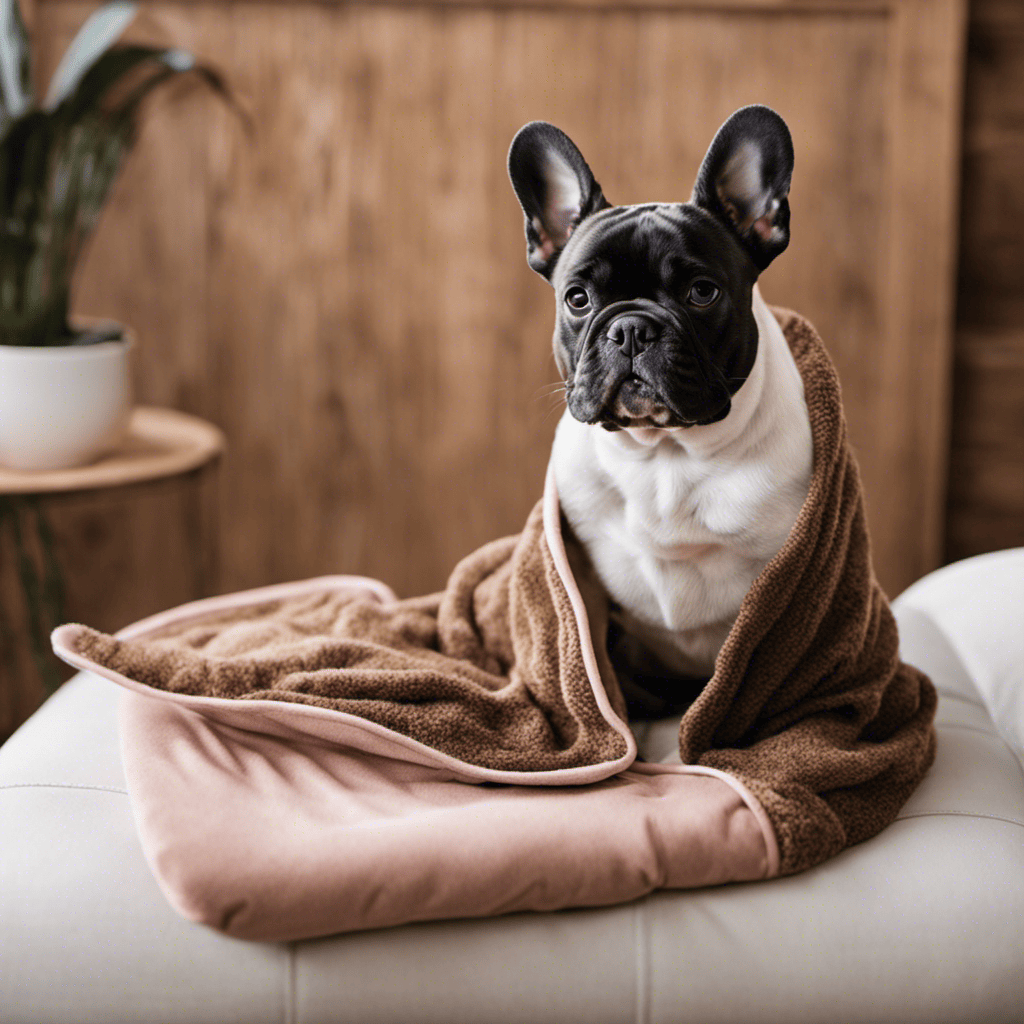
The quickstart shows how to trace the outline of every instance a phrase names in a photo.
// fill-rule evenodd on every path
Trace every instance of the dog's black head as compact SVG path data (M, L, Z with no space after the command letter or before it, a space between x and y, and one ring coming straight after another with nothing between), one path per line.
M579 151L566 135L548 123L532 122L517 132L509 153L509 175L525 214L529 265L553 284L557 304L554 350L559 371L566 380L568 408L577 420L607 427L684 426L713 423L729 415L732 398L750 373L757 351L757 328L751 311L752 289L760 272L789 244L789 189L793 165L792 139L783 120L766 106L748 106L734 113L717 132L699 171L690 202L612 207Z

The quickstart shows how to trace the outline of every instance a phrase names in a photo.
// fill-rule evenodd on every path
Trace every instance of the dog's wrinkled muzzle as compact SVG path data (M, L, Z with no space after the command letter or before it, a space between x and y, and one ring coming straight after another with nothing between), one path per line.
M687 340L690 333L669 309L647 299L617 301L599 310L587 328L575 377L569 390L569 408L574 418L587 423L599 423L609 430L625 427L654 426L688 426L720 416L723 408L729 405L729 391L715 386L714 375L703 366L700 355Z

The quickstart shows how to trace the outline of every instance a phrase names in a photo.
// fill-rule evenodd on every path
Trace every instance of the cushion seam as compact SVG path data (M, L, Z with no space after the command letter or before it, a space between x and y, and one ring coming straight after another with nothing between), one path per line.
M296 984L297 976L296 951L296 943L289 941L286 945L285 982L285 1016L284 1014L285 1024L298 1024L298 1018Z
M981 820L995 820L1014 825L1024 829L1024 820L998 815L973 812L949 810L941 810L939 811L921 811L898 816L895 821L903 821L921 817L940 816L947 816L966 817Z
M649 964L646 910L646 900L637 901L634 910L634 934L635 1006L634 1011L636 1024L650 1024L649 1003L650 993L649 988L650 968Z
M68 789L107 792L128 796L127 790L108 786L62 783L13 783L11 784L0 784L0 790L10 790L28 788Z

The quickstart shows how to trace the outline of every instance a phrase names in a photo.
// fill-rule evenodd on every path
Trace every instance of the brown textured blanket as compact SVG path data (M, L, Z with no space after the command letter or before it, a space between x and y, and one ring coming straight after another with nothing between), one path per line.
M350 588L309 590L273 599L186 608L119 639L73 624L55 631L55 650L69 662L98 671L139 692L177 699L200 715L212 715L228 703L248 713L247 724L274 718L274 703L317 709L303 719L316 739L338 740L327 722L343 723L354 748L445 769L454 780L552 785L591 783L626 771L637 755L605 647L608 602L561 517L550 474L545 497L530 514L522 535L490 543L461 561L441 594L397 602ZM756 872L683 881L692 884L804 870L886 827L934 759L934 688L919 671L900 662L895 622L873 573L857 467L849 447L835 370L813 328L795 313L775 311L803 378L814 446L813 473L808 498L784 547L756 579L717 661L714 675L682 718L678 740L683 770L730 780L758 819L771 826ZM570 897L562 905L630 896ZM369 924L417 917L398 914Z

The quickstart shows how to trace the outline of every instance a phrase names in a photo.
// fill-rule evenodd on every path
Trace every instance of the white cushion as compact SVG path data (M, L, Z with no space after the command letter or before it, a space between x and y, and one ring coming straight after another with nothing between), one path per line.
M1020 572L1020 553L1006 553L940 570L895 603L905 657L930 673L940 689L937 762L894 824L881 835L804 874L774 881L686 892L661 892L635 903L612 908L426 924L289 944L257 944L233 940L181 919L165 904L140 854L121 772L114 716L117 687L85 673L70 681L0 751L0 1019L6 1024L57 1022L233 1022L457 1024L519 1022L755 1022L1024 1021L1024 774L1011 748L992 724L984 702L1005 710L1021 699L1006 644L990 638L1021 632L1024 598L992 602L983 616L966 617L961 607L977 608L998 574ZM671 756L674 723L661 723L641 736L651 760Z
M913 611L930 620L947 641L973 682L1000 734L1024 760L1024 547L979 556L944 567L909 588L899 599L900 612Z

